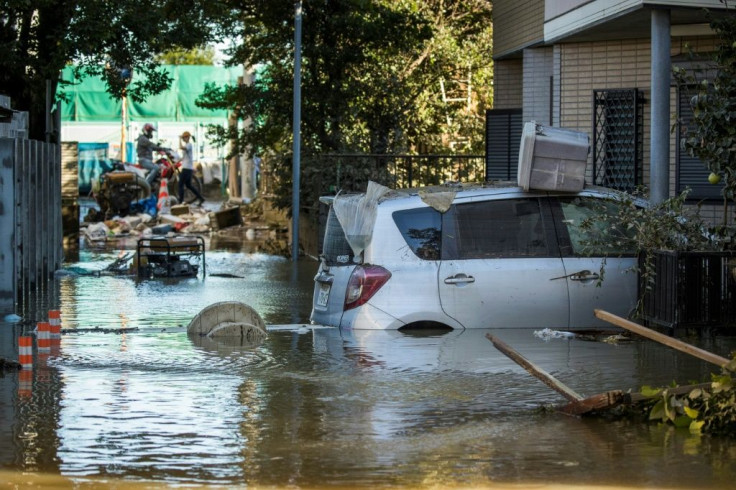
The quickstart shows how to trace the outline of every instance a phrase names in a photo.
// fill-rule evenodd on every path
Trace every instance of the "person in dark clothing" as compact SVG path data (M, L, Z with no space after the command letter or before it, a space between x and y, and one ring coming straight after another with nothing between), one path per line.
M150 186L154 181L160 172L159 166L153 163L153 151L164 151L167 149L153 143L152 139L152 133L155 131L154 126L147 122L143 127L143 131L137 140L137 155L140 166L149 171L148 175L146 176L146 180Z

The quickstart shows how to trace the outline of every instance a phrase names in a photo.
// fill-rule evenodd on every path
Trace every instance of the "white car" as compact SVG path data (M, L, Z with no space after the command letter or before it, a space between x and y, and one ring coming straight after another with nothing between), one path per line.
M615 239L593 250L583 250L613 230L623 233L616 223L597 220L593 229L579 226L587 219L600 214L603 205L608 211L603 216L615 216L622 195L609 189L589 187L578 193L537 191L525 191L514 184L482 184L385 191L369 199L369 195L347 196L349 206L339 206L342 196L329 200L330 208L319 269L316 275L311 319L312 323L356 329L448 328L452 329L525 328L584 329L609 325L593 316L596 308L626 317L637 304L638 276L632 269L636 260L634 250L619 250ZM605 259L604 279L598 275Z

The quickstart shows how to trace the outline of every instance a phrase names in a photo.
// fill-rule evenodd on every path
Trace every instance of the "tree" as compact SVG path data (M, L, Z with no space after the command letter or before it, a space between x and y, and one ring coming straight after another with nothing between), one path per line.
M0 63L0 93L11 97L15 109L29 112L29 133L32 138L43 139L45 131L45 107L48 82L52 98L56 96L60 85L71 82L60 80L61 70L69 63L80 65L84 74L102 76L112 97L119 97L124 89L133 100L140 100L167 89L170 83L169 76L156 64L156 54L175 48L190 49L218 39L229 26L229 7L222 1L198 2L191 0L128 0L124 1L94 0L3 0L0 4L0 39L4 48ZM133 69L142 76L133 81L127 76Z
M683 149L691 156L699 158L711 170L711 181L717 183L722 175L724 184L723 191L724 203L736 200L736 18L729 15L711 16L710 24L719 39L716 49L712 54L712 64L705 70L690 72L682 68L674 68L674 74L682 90L695 90L691 100L693 119L682 139ZM724 212L724 224L728 218Z
M156 56L156 62L160 64L179 65L213 65L215 60L215 51L213 47L208 46L196 47L192 49L175 48L167 51Z
M302 34L302 142L304 179L335 172L321 160L309 156L330 153L389 153L446 150L444 139L460 136L470 142L469 148L480 149L483 143L482 122L491 98L491 6L489 0L331 0L327 2L305 1ZM244 42L231 51L232 62L258 68L254 84L237 87L211 87L198 102L202 107L233 109L240 119L255 121L237 134L230 134L226 127L217 130L223 141L237 138L239 147L271 155L282 175L280 197L284 207L290 202L290 158L292 130L294 9L291 3L244 0L241 4L242 31L236 33ZM442 97L441 82L451 85L454 79L468 78L468 72L472 77L472 103L445 102Z

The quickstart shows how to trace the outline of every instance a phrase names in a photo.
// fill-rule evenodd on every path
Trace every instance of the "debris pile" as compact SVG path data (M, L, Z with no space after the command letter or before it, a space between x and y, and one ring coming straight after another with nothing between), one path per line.
M258 214L250 211L249 207L237 202L223 202L217 210L182 204L172 206L167 212L143 212L102 220L97 209L91 209L80 226L81 237L89 246L100 247L127 240L136 240L158 236L173 237L183 235L236 236L248 241L259 241L261 251L272 254L288 256L290 251L285 237L289 229L281 222L262 223Z

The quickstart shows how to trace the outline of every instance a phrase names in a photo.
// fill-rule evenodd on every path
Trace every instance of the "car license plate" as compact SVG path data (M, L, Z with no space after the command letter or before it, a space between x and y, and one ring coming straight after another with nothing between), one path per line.
M318 291L317 304L319 306L327 306L328 302L331 285L327 283L321 283L319 293Z

